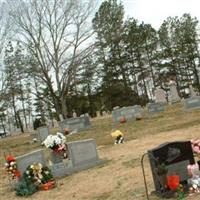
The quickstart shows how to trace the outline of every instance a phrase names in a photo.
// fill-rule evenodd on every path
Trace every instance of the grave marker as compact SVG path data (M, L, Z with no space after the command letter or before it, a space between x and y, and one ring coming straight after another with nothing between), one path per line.
M165 96L165 91L163 89L159 88L155 90L155 102L157 103L161 103L166 104L167 103L166 94Z
M184 106L185 110L189 110L198 109L200 108L200 96L194 96L189 98L188 98L184 100Z
M151 114L160 113L158 112L162 112L166 109L165 108L163 103L148 103L147 106L148 112Z
M18 170L23 174L23 173L29 165L33 164L34 162L37 163L39 162L40 163L45 166L46 164L46 162L43 151L42 149L38 150L37 150L27 154L20 156L19 156L16 158Z
M148 151L148 155L151 167L154 183L156 191L158 194L162 195L163 191L161 190L162 188L160 183L158 174L156 174L156 169L158 164L157 159L160 163L165 165L168 170L167 175L171 175L175 174L180 176L180 182L182 183L187 181L189 177L188 174L187 169L187 165L190 164L194 164L194 159L190 141L182 141L180 142L175 142L167 143L163 144L158 147Z
M115 122L120 122L120 119L123 117L125 117L126 121L127 120L134 118L141 118L142 116L142 109L140 105L136 105L134 106L130 106L117 109L115 109L112 111L112 115L114 119Z
M169 100L171 103L175 103L180 101L181 99L178 94L178 92L176 87L176 83L173 81L172 80L170 84L169 88L170 86L170 91Z
M68 157L71 161L72 162L73 170L77 171L89 168L98 164L102 162L99 160L98 153L96 147L96 143L94 139L89 139L87 140L83 140L67 143L68 149Z
M63 177L65 176L73 173L73 168L72 164L70 160L66 160L68 161L66 163L62 162L54 164L49 167L52 173L53 177L58 178Z
M63 132L65 128L67 128L71 131L69 132L73 131L77 131L75 132L87 129L91 127L90 121L89 118L90 117L84 116L83 117L71 118L66 119L60 122L61 131Z
M46 126L41 126L43 127L40 127L37 129L38 133L38 138L40 141L41 142L42 142L46 139L49 134L49 128Z

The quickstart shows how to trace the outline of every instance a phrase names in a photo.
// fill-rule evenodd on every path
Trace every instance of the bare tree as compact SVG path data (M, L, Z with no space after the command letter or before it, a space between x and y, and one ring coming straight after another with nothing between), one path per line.
M6 6L6 4L4 3L0 3L0 55L2 54L3 48L7 38L8 34L10 30L10 22L7 11Z
M61 114L65 117L67 116L66 99L69 94L70 96L70 88L73 84L78 68L86 57L89 55L93 47L90 37L91 37L93 33L90 24L91 19L90 16L94 11L94 0L87 1L85 0L43 0L17 1L13 5L13 0L9 7L13 6L11 14L17 27L17 33L20 34L20 39L23 44L28 46L32 46L31 50L38 63L36 71L39 71L38 77L46 84L50 91L57 114Z

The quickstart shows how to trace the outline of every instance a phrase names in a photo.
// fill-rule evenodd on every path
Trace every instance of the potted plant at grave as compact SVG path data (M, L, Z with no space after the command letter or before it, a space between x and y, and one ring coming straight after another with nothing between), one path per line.
M161 187L162 190L164 191L167 187L167 173L168 171L164 163L160 163L158 160L157 165L157 166L155 170L155 171L158 177Z

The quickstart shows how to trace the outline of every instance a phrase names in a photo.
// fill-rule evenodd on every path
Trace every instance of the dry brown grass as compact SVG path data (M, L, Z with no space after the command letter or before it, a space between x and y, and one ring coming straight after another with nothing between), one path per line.
M72 175L58 180L56 189L45 192L39 192L28 198L29 199L44 200L46 199L51 200L65 200L63 199L73 200L144 200L145 196L142 176L140 164L140 159L143 153L149 149L153 148L166 141L185 140L200 137L200 111L184 112L181 108L181 104L169 106L165 112L155 117L148 117L145 111L143 120L137 121L130 121L124 124L113 126L111 116L92 120L92 128L88 130L69 137L68 141L90 138L95 138L97 142L99 155L103 159L108 160L104 164ZM34 149L42 148L39 144L29 144L30 138L29 134L23 134L11 137L0 140L1 150L1 154L0 156L1 164L4 160L3 153L6 149L16 156L29 152ZM1 179L0 187L1 189L1 197L6 200L15 200L22 199L15 196L14 192L9 190L9 185L3 170L0 171ZM113 139L110 135L112 128L118 128L125 133L126 142L121 145L113 146ZM148 184L151 192L153 189L153 185L150 168L146 159L146 169ZM160 198L151 195L151 199L155 200ZM194 196L189 199L200 199L200 195L195 198Z

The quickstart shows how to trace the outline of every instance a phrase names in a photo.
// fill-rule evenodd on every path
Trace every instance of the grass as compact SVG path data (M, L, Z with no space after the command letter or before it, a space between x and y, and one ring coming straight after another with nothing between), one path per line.
M100 146L109 146L113 144L113 139L109 134L115 129L119 129L123 132L125 136L125 140L132 140L137 139L143 137L147 135L153 135L162 132L185 128L196 125L200 124L200 110L193 111L189 112L185 112L181 109L182 105L180 104L175 104L167 107L165 112L161 113L156 116L149 116L145 110L144 112L144 116L142 120L131 120L124 124L118 124L114 125L113 121L111 116L94 120L92 120L92 126L90 129L81 132L77 134L72 135L67 138L68 141L72 141L85 139L92 138L96 139L97 145ZM41 148L41 145L37 143L30 144L31 137L27 134L20 134L21 137L14 136L8 139L4 139L0 140L1 150L6 153L10 152L16 156L20 155L31 150ZM54 133L58 130L52 128L52 133ZM2 155L0 155L0 161L2 161Z
M131 120L124 124L113 124L112 116L108 116L97 119L91 119L92 128L70 136L67 139L68 142L78 140L93 138L96 140L97 145L99 149L110 150L110 147L113 147L114 140L110 135L112 130L119 129L124 133L125 137L125 141L132 140L136 140L142 141L142 138L160 133L161 134L167 131L186 129L200 124L200 110L194 110L190 112L183 112L181 103L166 107L166 111L157 115L152 116L148 115L147 111L145 109L144 112L143 119L137 121ZM32 137L28 134L21 134L10 137L4 139L0 139L0 162L4 164L4 153L6 154L10 153L17 156L30 152L36 149L43 148L40 143L30 143ZM112 159L108 156L105 161L105 162L98 166L94 167L94 170L98 171L107 170L111 166L113 166L113 163L123 168L124 171L128 171L134 169L139 168L140 163L140 159L138 154L134 157L126 156L128 157L123 157L124 154L120 155L121 156L116 155L116 159ZM91 199L95 200L113 199L111 196L119 190L125 186L126 181L119 179L115 184L115 190L102 191ZM119 198L123 199L127 199L131 196L134 199L145 199L144 192L144 188L139 184L137 187L129 192L119 194ZM76 175L72 176L63 178L62 181L67 182L72 181ZM54 133L58 130L54 128L50 131ZM152 196L152 200L156 200L160 198ZM0 177L3 171L1 168L0 173ZM129 176L125 177L129 179Z

